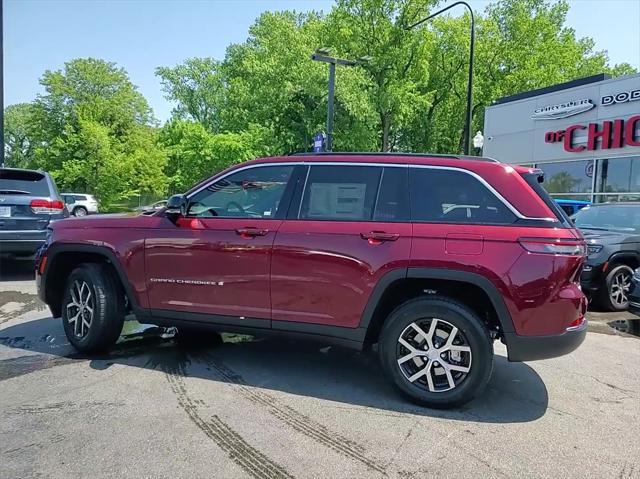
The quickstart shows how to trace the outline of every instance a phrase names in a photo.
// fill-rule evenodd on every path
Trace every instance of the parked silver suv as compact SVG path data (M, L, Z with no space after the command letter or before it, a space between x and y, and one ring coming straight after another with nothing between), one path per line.
M76 193L62 193L62 197L72 216L85 216L89 214L93 214L98 213L98 203L93 195Z
M70 216L58 192L54 182L48 173L24 169L0 168L0 255L25 256L33 255L46 239L47 229L51 221Z

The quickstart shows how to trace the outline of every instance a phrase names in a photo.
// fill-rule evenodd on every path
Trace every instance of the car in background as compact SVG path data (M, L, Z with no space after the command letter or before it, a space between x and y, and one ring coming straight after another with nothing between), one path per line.
M637 316L640 316L640 268L637 268L634 272L631 280L631 284L629 292L629 311ZM627 320L627 332L637 335L640 335L640 318L635 320Z
M161 210L167 206L167 200L161 200L149 205L145 205L137 207L134 211L140 214L149 215Z
M583 208L587 206L591 205L591 203L587 201L580 200L562 199L557 199L556 197L555 201L567 214L567 215L571 216L579 211Z
M603 203L585 207L572 216L574 223L581 231L587 241L588 258L581 275L581 284L584 291L590 293L594 302L604 309L611 311L619 311L627 309L629 302L628 296L634 269L640 266L640 203Z
M93 195L74 193L62 193L61 195L71 215L79 217L88 215L89 214L95 214L99 212L97 201Z
M68 217L69 213L57 190L55 183L49 174L45 172L32 170L8 168L0 168L0 255L23 256L32 256L46 240L48 227L52 221Z

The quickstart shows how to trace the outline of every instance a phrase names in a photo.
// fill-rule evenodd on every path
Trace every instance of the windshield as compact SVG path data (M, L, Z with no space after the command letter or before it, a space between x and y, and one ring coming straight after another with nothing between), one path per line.
M640 232L640 204L636 205L613 205L606 205L583 208L572 217L576 226L583 229L599 229L617 231L636 232Z

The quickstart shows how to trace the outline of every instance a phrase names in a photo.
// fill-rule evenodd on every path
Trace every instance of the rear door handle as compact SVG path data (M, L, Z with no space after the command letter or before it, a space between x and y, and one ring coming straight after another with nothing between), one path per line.
M259 236L266 236L270 230L266 229L263 229L251 227L242 228L236 229L236 233L242 237L249 238Z
M395 241L401 236L397 233L388 233L384 232L372 231L373 232L363 233L360 234L361 238L369 241L369 243L377 243L385 241Z

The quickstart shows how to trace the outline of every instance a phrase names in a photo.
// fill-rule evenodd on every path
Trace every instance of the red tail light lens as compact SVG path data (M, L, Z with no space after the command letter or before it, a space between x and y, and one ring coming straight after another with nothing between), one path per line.
M580 329L584 324L586 320L584 316L581 316L581 317L577 319L570 323L566 330L569 331L577 329Z
M519 241L523 248L529 252L547 254L562 255L581 256L586 255L586 245L583 240L561 239L539 238L521 238Z
M53 200L53 201L42 199L35 199L30 202L30 207L34 214L56 214L61 213L64 208L64 203L59 200Z

